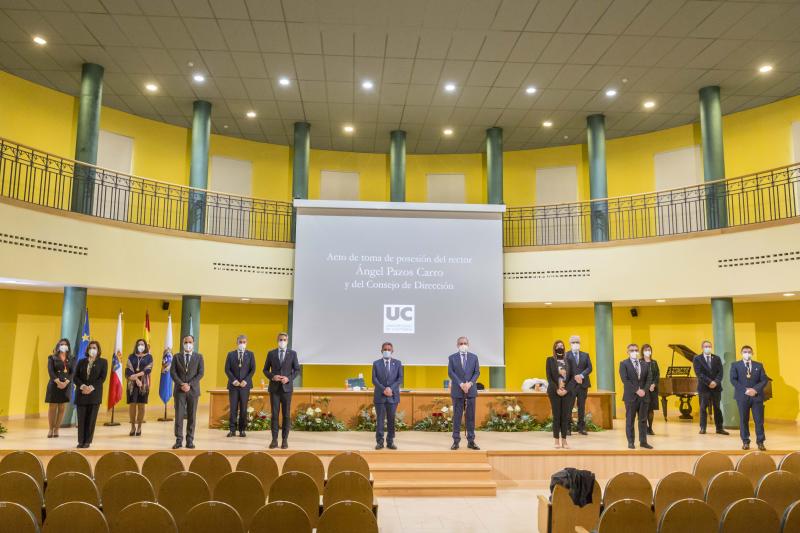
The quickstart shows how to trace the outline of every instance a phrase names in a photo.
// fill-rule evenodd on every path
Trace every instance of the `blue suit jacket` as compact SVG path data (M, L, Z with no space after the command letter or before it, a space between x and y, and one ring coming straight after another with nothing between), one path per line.
M737 402L746 398L745 391L748 388L754 388L758 393L753 397L753 401L763 401L763 390L768 382L768 377L765 371L762 363L751 360L751 376L749 380L747 376L746 366L743 360L738 360L732 366L730 372L730 380L734 387L734 396Z
M479 361L476 354L469 352L467 354L466 367L462 367L460 353L457 352L449 356L448 373L451 383L451 398L455 399L472 398L476 397L477 393L477 381L480 375ZM473 384L466 396L460 387L460 383L472 382Z
M388 373L383 358L373 361L372 376L372 381L374 388L374 404L395 404L399 403L400 387L403 382L403 369L402 362L393 358L390 359L390 367ZM393 394L389 398L382 393L386 387L391 388Z
M249 350L244 351L242 367L239 369L238 360L238 350L234 350L227 354L225 365L225 372L228 378L227 387L229 391L238 388L233 385L233 381L240 381L244 379L246 383L245 389L252 389L253 384L252 379L256 368L255 357L253 352Z

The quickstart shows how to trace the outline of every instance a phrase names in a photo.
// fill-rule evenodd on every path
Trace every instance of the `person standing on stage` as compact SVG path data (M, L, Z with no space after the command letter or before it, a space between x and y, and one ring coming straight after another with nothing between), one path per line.
M100 344L93 340L88 343L86 356L77 363L73 380L76 386L75 401L78 424L78 448L89 448L93 440L97 417L103 396L103 384L107 376L108 368L108 361L102 358Z
M626 409L626 434L629 449L634 449L635 434L634 423L638 415L638 425L640 448L653 449L647 441L647 418L649 402L649 387L651 383L649 363L639 359L638 344L632 343L627 346L628 358L622 361L619 366L619 374L624 387L623 394L623 399Z
M291 401L293 389L293 381L300 369L297 355L295 351L288 348L288 334L283 332L277 336L278 348L271 350L267 355L263 372L269 380L269 389L272 416L271 421L272 438L269 449L277 448L277 443L279 423L279 414L282 415L281 432L282 436L281 449L288 449L288 438L291 426Z
M386 438L386 447L392 450L398 449L394 443L395 435L395 421L397 407L399 403L400 387L403 382L403 367L401 362L393 357L393 344L385 341L381 347L382 357L373 362L372 375L372 381L374 388L374 404L376 412L376 439L377 443L375 449L379 450L384 448L384 421L386 420L387 429Z
M129 436L141 436L141 426L144 420L145 412L149 397L151 374L154 362L145 339L138 339L135 344L133 353L129 355L125 372L125 376L128 381L127 388L127 401L129 405L129 411L131 427Z
M459 449L460 438L461 419L464 414L467 433L468 448L475 450L481 449L475 444L475 407L477 392L477 380L480 375L479 359L476 354L469 352L469 341L467 337L459 337L457 341L458 351L449 356L448 373L450 380L451 398L453 402L453 443L450 449L455 450Z
M753 351L750 346L744 345L741 349L742 358L733 364L730 371L730 380L734 387L734 397L738 405L740 420L740 435L743 443L742 450L748 450L750 446L749 418L751 411L754 420L757 446L760 451L766 451L764 443L765 439L764 424L764 401L763 392L769 380L762 363L752 360Z
M642 354L644 361L649 364L650 382L651 382L647 392L649 399L647 422L647 434L652 436L655 435L653 430L654 412L658 409L659 399L659 394L658 387L660 376L660 370L657 361L652 358L652 348L650 344L642 344Z
M572 393L575 397L578 412L577 429L581 435L587 435L585 420L585 407L589 389L591 382L589 377L593 369L589 354L580 350L580 337L577 335L572 335L569 339L571 350L567 357L574 363L575 372L573 378L575 382L575 386Z
M552 357L548 357L546 362L547 392L551 405L554 446L558 449L563 448L568 450L567 438L571 424L571 416L573 401L572 392L576 385L574 378L575 372L575 360L571 357L566 355L563 341L557 339L554 343Z
M698 393L700 401L700 434L706 434L708 406L712 407L714 420L717 434L730 435L723 427L723 416L720 408L723 374L723 365L721 359L712 353L712 343L706 340L702 342L702 353L694 358L693 367L698 380Z
M170 373L174 383L174 392L175 418L174 429L176 440L173 449L181 448L183 444L184 432L183 421L186 417L186 430L185 439L187 448L191 449L195 448L194 439L197 406L200 394L200 382L204 375L204 362L202 354L194 351L194 338L191 334L183 337L183 351L174 356L170 369Z
M58 432L64 417L66 405L70 402L71 395L69 386L72 380L75 362L71 356L70 343L68 339L62 338L55 347L53 353L47 358L48 372L50 378L46 389L45 402L49 404L48 411L48 421L49 425L48 438L59 437Z
M247 337L240 334L237 338L237 349L228 353L225 365L225 372L228 378L227 388L229 392L230 415L229 420L229 430L227 437L234 437L238 428L240 438L246 436L247 420L247 411L250 391L252 387L252 379L256 366L254 353L247 349Z

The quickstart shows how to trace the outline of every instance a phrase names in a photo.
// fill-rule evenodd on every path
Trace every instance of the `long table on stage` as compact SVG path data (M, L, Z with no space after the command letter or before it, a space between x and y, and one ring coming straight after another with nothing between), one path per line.
M330 399L329 408L335 417L345 423L348 427L352 427L361 409L372 404L373 398L373 390L352 391L341 389L296 388L293 393L292 404L293 414L298 408L310 406L316 398L325 397ZM499 396L514 396L520 406L541 421L551 416L550 404L546 393L530 391L526 392L490 389L479 392L476 404L476 424L481 425L487 419L491 405ZM404 413L404 422L410 426L431 413L431 408L435 398L449 398L449 391L445 389L418 389L401 392L398 413ZM591 414L592 422L605 429L612 429L612 404L615 393L608 391L589 391L586 405L586 412ZM229 416L229 398L227 389L210 390L209 428L221 428L221 420ZM249 404L258 411L270 412L269 393L266 389L255 388L251 390Z

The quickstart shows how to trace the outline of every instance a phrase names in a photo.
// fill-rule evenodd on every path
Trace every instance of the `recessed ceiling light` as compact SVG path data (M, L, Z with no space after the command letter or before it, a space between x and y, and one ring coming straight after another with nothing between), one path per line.
M447 136L449 136L453 134L453 129L449 128L445 128L443 131L443 134Z
M544 302L544 305L548 306L552 305L552 302Z
M205 77L203 74L197 73L193 75L193 79L195 82L202 83L205 81Z
M666 299L656 299L656 302L659 303L665 303L666 301Z
M773 70L773 66L769 64L765 64L765 65L760 66L758 70L761 73L767 73Z
M241 298L241 301L245 301L246 302L252 300L249 298Z
M246 113L246 116L249 118L255 118L257 115L255 111L251 110Z
M444 87L445 91L450 92L454 92L456 88L456 85L453 83L447 83Z
M786 297L791 297L795 296L795 293L789 292L785 293L783 293L783 296Z
M547 128L552 127L553 124L552 121L547 120L542 123L542 126Z
M282 86L287 86L290 84L290 80L288 79L289 78L283 77L279 79L279 84Z
M362 82L362 88L366 90L371 90L374 86L373 82L369 80L366 80Z
M149 83L145 85L145 89L150 92L155 92L158 90L158 86L156 84L152 83Z
M646 101L643 103L643 107L647 109L650 109L655 107L655 102L653 101Z
M33 37L33 42L38 45L42 46L47 44L47 40L40 36L37 35Z
M343 127L343 131L346 133L353 133L354 131L354 126L350 125L346 125Z
M537 92L537 91L536 87L532 86L528 86L525 91L528 94L533 94Z
M568 135L564 135L563 138L565 140L566 140L570 137Z
M223 129L228 129L229 126L226 124L224 126L223 124Z
M608 97L612 97L617 95L617 91L614 89L610 89L606 91L605 94Z

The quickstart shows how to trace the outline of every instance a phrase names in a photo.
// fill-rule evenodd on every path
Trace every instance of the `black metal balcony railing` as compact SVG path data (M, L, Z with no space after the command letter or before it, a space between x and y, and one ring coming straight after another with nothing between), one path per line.
M244 197L166 183L116 172L53 155L0 138L0 196L55 209L75 211L98 217L145 226L262 241L292 242L292 203ZM512 247L576 244L608 240L622 240L683 234L730 226L739 226L800 216L800 165L792 165L759 173L670 190L583 202L556 205L508 208L504 216L504 247Z
M739 177L675 189L592 201L557 205L507 208L504 218L504 247L512 247L576 244L608 240L622 240L675 235L734 226L739 226L800 216L800 165L793 165Z
M254 240L291 242L292 204L285 202L257 199L198 189L129 175L85 164L50 154L0 138L0 196L60 210L75 211L102 218L151 227Z

